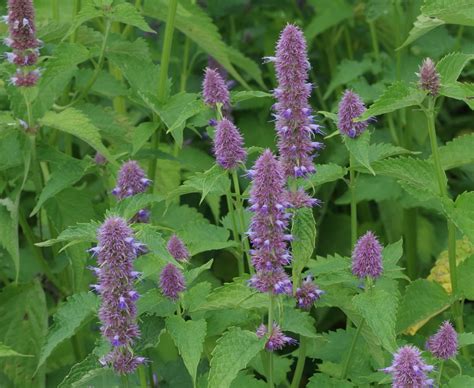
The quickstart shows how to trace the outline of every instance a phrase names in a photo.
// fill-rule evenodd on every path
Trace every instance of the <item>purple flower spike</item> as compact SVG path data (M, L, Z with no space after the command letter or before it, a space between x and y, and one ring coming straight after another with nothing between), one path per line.
M277 323L273 322L272 331L269 337L265 346L268 351L281 350L284 346L294 344L298 342L292 338L285 335L284 334L281 329ZM262 323L257 330L256 333L259 338L263 338L268 332L267 327Z
M8 0L8 14L5 18L9 28L9 37L5 39L4 43L14 51L6 54L6 60L18 67L16 74L10 78L11 84L18 87L31 87L36 85L40 76L39 70L31 69L31 66L35 65L38 59L39 55L38 47L42 44L36 37L35 16L35 12L32 0Z
M95 271L99 281L99 285L93 287L100 292L101 300L101 306L99 312L99 317L102 323L101 332L115 348L104 359L105 364L111 364L117 373L132 373L137 366L136 359L130 351L135 338L139 337L139 330L136 320L137 311L135 303L138 298L138 294L133 288L133 283L135 276L133 269L133 262L136 257L136 248L134 247L133 232L124 219L117 217L109 217L98 230L98 249L96 249L100 271Z
M284 272L281 267L290 263L291 257L288 250L288 236L285 232L288 225L288 215L285 210L288 206L286 199L285 180L281 165L269 150L265 150L256 162L253 171L253 184L250 194L250 210L254 212L248 234L252 244L252 263L257 271L257 275L252 284L261 291L264 289L271 290L275 284L283 279Z
M324 292L317 287L313 282L312 276L308 276L302 283L300 287L296 289L295 298L298 306L302 309L308 310L313 306L314 302L318 300Z
M262 270L257 272L249 281L249 285L259 291L263 293L267 292L271 292L275 294L284 294L291 295L292 291L292 285L291 281L288 276L282 267L272 270Z
M246 159L246 152L243 146L243 139L237 127L232 122L225 118L218 122L215 134L214 143L214 152L217 161L220 166L227 170L231 170L237 167L239 163L243 163Z
M354 122L354 120L365 112L366 108L360 97L356 93L351 90L346 90L339 104L338 113L338 127L341 133L342 134L354 138L358 136L365 131L368 125L368 121Z
M422 358L420 350L416 346L407 345L400 348L397 353L394 354L393 362L391 366L381 370L393 376L392 387L397 388L414 388L433 387L433 380L428 378L427 373L432 371L434 369L432 365L427 365Z
M382 247L377 238L371 231L369 231L359 239L354 248L352 255L352 273L361 279L368 277L375 279L381 276L383 271L382 258Z
M112 352L107 355L98 361L104 366L110 364L118 374L130 374L134 372L137 368L139 366L145 363L146 359L144 357L136 356L128 349L122 349L119 347L115 347Z
M295 191L291 191L287 192L287 201L291 207L297 209L305 207L321 206L321 201L318 199L310 197L302 188Z
M171 263L168 263L161 272L160 277L160 287L163 295L168 298L174 301L177 301L180 293L186 289L184 276L180 270L176 266Z
M436 69L434 62L430 58L426 58L423 62L417 75L419 76L419 81L420 87L434 97L438 96L440 87L440 78L439 74Z
M132 196L145 191L152 181L146 178L145 173L135 160L131 160L124 163L120 169L118 176L117 186L113 192L120 200L124 198Z
M225 106L229 104L229 94L225 80L222 77L216 70L210 68L206 68L202 88L203 98L205 103L210 106L214 107L218 104Z
M458 341L457 334L453 327L449 321L445 321L440 327L438 331L434 336L430 337L427 343L427 349L437 358L446 360L455 357L458 351Z
M180 261L188 261L190 257L190 254L182 240L176 235L172 235L168 242L167 247L168 251L175 260Z
M274 106L275 110L276 126L278 137L278 146L285 177L303 177L314 172L313 159L314 146L312 141L313 127L313 118L311 114L311 108L308 102L313 86L308 82L308 74L310 66L307 56L307 47L302 31L296 26L288 24L281 33L276 49L276 56L270 60L275 63L278 86L273 92L277 102Z

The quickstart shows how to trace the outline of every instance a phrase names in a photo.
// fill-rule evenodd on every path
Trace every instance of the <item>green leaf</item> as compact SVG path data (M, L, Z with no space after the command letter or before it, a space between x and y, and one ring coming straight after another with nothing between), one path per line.
M409 35L405 41L398 49L399 50L405 47L437 27L445 24L446 23L442 20L434 17L430 17L424 14L420 14L417 18L412 29L410 30Z
M458 290L459 294L469 300L474 300L474 256L471 256L464 261L458 265L458 269L457 271L459 278L458 283Z
M22 354L30 354L34 356L30 358L14 357L2 359L0 370L9 380L5 386L20 387L41 387L44 383L44 367L35 373L40 351L47 329L47 307L44 292L39 282L35 281L31 283L16 286L12 285L4 287L0 295L0 342Z
M158 127L156 123L150 122L144 122L139 125L133 132L132 145L133 149L132 150L132 155L136 154L146 143Z
M316 332L315 325L316 324L314 318L307 312L300 309L293 308L289 307L285 307L282 315L282 319L280 323L282 330L286 331L290 331L305 337L312 338L317 338L318 336Z
M396 335L395 330L398 301L397 295L392 294L382 289L376 287L368 291L357 295L353 298L353 302L356 309L363 317L384 348L390 352L393 353L396 348Z
M4 199L0 199L0 243L10 255L14 264L17 273L19 272L20 262L20 258L18 242L18 225L16 221L18 212L17 207L8 197Z
M120 216L128 220L132 218L139 210L148 208L151 205L158 203L164 200L163 196L156 194L151 194L141 193L122 199L117 205L111 212Z
M53 318L54 323L50 329L46 338L45 343L42 348L37 367L38 370L41 367L57 346L67 339L73 336L81 326L91 318L96 313L99 306L99 300L97 296L92 293L84 293L71 295L58 309Z
M462 347L472 345L474 344L474 333L458 333L458 339L459 347Z
M92 164L91 160L79 160L71 158L52 172L50 179L46 183L41 193L35 206L30 215L30 217L36 214L41 208L46 201L56 195L63 190L74 185L77 181L81 179Z
M255 91L251 90L253 91L243 91L231 92L231 104L234 105L238 104L239 102L246 101L251 99L260 98L273 98L272 94L261 91Z
M351 388L355 386L348 381L341 380L335 377L332 377L326 374L320 372L316 372L311 378L308 383L307 388Z
M325 258L318 256L316 260L310 260L308 265L310 273L314 275L317 280L317 283L322 286L327 286L340 283L350 282L355 279L350 271L351 261L349 258L342 257L336 254L335 256L329 256Z
M344 142L348 150L351 154L359 163L365 167L374 175L376 175L371 165L369 157L370 137L371 135L369 131L366 131L359 136L355 138L351 138L347 136L344 137Z
M97 355L93 354L90 354L82 361L74 365L63 380L58 386L58 388L78 388L86 386L91 386L90 384L91 380L100 376L107 376L106 380L109 384L113 384L113 376L110 370L100 365Z
M463 101L469 106L471 110L474 110L474 99L472 98L474 95L474 84L468 83L454 82L456 83L452 83L441 85L440 94L447 97Z
M470 26L474 26L474 0L431 0L425 2L421 9L422 13L429 16L441 19L448 24L458 24Z
M245 368L250 361L264 348L264 340L258 338L254 332L249 331L238 328L230 328L218 341L212 353L212 358L210 364L210 370L208 380L208 388L228 388L236 377L239 371Z
M135 6L129 3L122 3L115 6L110 13L106 14L114 21L130 25L138 28L143 31L148 32L155 33L155 31L150 28L138 11Z
M209 270L211 268L214 261L212 258L211 260L210 260L204 264L198 267L190 269L189 271L186 271L185 276L187 286L190 286L198 277L201 274L205 271Z
M237 245L234 240L229 240L229 231L225 228L204 222L190 222L179 230L179 234L186 242L191 255L195 255L202 252L213 250L226 249L224 248L236 247Z
M305 29L305 35L309 45L310 45L314 38L318 35L330 28L337 25L346 19L350 18L353 14L353 7L344 0L313 0L312 2L316 11L316 14Z
M463 233L474 243L474 192L465 192L458 196L454 204L451 201L443 204L446 212L448 216Z
M99 131L90 121L88 117L78 110L73 108L68 108L60 113L56 113L51 111L46 113L40 121L42 125L50 127L73 135L84 141L108 159L109 161L114 162L114 161L107 148L102 144Z
M474 58L474 54L467 54L456 52L449 54L445 56L437 63L436 68L440 75L442 84L447 84L455 82L468 62Z
M297 210L293 217L291 233L293 237L292 246L293 265L292 270L293 283L298 287L301 273L306 266L313 253L315 247L316 231L316 224L313 216L313 212L311 208L302 208Z
M450 378L446 386L446 388L466 388L474 386L474 377L473 377L466 375L457 375L457 376Z
M474 134L469 134L467 135L459 136L455 138L441 147L439 147L439 152L441 163L444 169L447 170L474 163L474 154L472 151L474 148Z
M379 99L376 100L356 121L363 121L369 119L370 117L392 112L406 107L421 104L424 98L426 93L416 88L411 87L406 83L398 81L388 87Z
M9 357L34 357L31 355L27 355L19 353L14 350L8 346L0 342L0 358Z
M398 310L397 327L397 333L403 332L413 325L415 325L430 319L448 308L452 304L452 299L446 292L442 286L437 283L423 279L418 279L407 286Z
M347 168L337 165L333 163L327 164L316 164L316 173L311 176L309 181L305 179L305 187L310 188L313 186L319 186L323 184L335 181L343 178L347 173Z
M177 316L173 316L166 319L166 327L177 347L187 369L192 379L194 386L196 381L197 368L203 351L207 328L206 322L204 319L196 320L190 320L186 321L181 317Z
M97 222L93 222L89 223L82 223L72 226L61 232L57 238L34 244L40 247L46 247L51 246L59 242L71 242L75 243L84 242L95 242L96 240L97 229L99 228L100 224Z

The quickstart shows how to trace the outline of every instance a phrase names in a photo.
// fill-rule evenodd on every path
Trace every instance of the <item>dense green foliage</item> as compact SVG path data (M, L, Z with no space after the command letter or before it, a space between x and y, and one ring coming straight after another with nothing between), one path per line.
M423 350L426 341L446 318L455 324L461 348L457 358L442 365L426 352L423 357L437 368L432 377L449 387L473 387L474 302L474 83L474 0L179 0L173 20L175 0L35 0L38 36L44 43L39 64L42 74L37 87L20 89L8 83L15 66L3 61L0 72L0 387L92 387L135 386L234 388L264 388L271 373L275 387L365 387L391 384L391 377L379 370L390 365L396 348L411 342ZM288 22L301 26L307 40L312 82L316 85L310 102L327 134L321 155L315 160L317 171L305 184L309 194L322 200L322 206L297 210L291 222L293 262L287 270L296 286L309 273L325 293L308 312L297 308L291 297L277 297L272 312L285 333L299 342L271 355L254 332L268 314L268 296L249 287L248 253L242 243L251 213L237 206L237 223L229 211L241 198L234 195L238 182L246 208L251 180L241 168L236 181L215 163L212 147L214 111L204 104L200 93L204 70L212 56L234 82L231 92L232 118L242 133L249 156L245 166L249 169L265 147L276 151L274 123L271 116L276 81L273 63L262 63L262 57L273 56L278 35ZM98 362L111 348L100 332L98 315L100 297L89 290L94 278L87 267L96 261L85 251L97 242L96 230L108 214L130 219L141 209L151 209L150 224L133 223L136 236L149 250L134 263L142 275L136 286L141 296L137 303L141 335L133 349L149 361L125 379ZM383 275L369 292L361 292L361 282L351 274L352 239L372 229L383 243ZM349 88L358 93L369 108L360 120L373 117L368 130L356 139L344 138L337 129L337 107L343 91ZM122 162L136 159L152 179L152 187L146 192L119 201L111 194ZM176 303L160 294L158 279L163 267L172 261L184 271L187 289ZM435 99L419 88L417 70L425 57L434 59L441 81L440 96ZM177 264L165 247L170 235L177 233L193 256L188 265ZM357 216L351 230L351 210L356 204ZM97 152L106 159L102 164L93 159ZM1 36L9 35L5 24L0 25ZM6 15L5 1L0 9Z

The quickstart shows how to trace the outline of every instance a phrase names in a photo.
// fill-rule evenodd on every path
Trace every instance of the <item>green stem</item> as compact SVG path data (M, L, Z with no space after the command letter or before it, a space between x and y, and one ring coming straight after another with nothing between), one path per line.
M129 388L129 384L128 375L121 375L121 377L122 387L127 388Z
M51 3L52 11L52 15L53 19L55 22L59 22L59 1L57 0L52 0Z
M361 320L358 327L350 347L349 352L344 362L342 371L341 376L341 377L344 381L346 378L351 365L354 353L358 339L360 335L365 322L363 318Z
M184 52L182 62L182 68L180 82L180 91L183 92L187 89L186 88L188 73L189 52L190 48L190 39L186 35L184 47Z
M403 235L405 247L406 260L407 266L407 274L410 279L415 280L417 273L417 209L405 209L403 213Z
M356 180L354 166L354 159L351 153L350 155L349 166L350 181L349 183L351 198L350 210L351 212L351 247L354 247L357 241L357 233L358 235L357 226L357 207L356 190L355 192L356 184Z
M428 108L424 110L427 120L432 156L435 168L438 185L441 196L449 200L449 195L447 187L447 178L444 170L441 164L436 136L435 121L435 99L432 97L428 97ZM449 261L450 277L452 288L452 293L456 298L458 295L458 282L456 256L456 228L452 221L447 220L448 238L448 255ZM452 308L457 331L460 333L464 332L464 327L462 313L461 303L457 301L453 303ZM463 348L463 353L468 354L467 348Z
M133 26L129 24L127 24L122 33L123 38L127 38L131 32L133 28ZM140 13L141 9L141 0L135 0L135 7Z
M273 293L269 293L269 297L268 320L268 324L267 328L268 336L271 336L273 331L273 323L274 317L273 319L274 307L274 297ZM275 387L274 386L273 379L273 354L271 350L268 354L268 373L267 378L268 386L271 388Z
M138 368L139 379L140 381L140 387L143 388L147 388L147 384L146 373L145 367L143 365Z
M173 39L175 19L178 1L179 0L169 0L168 5L168 12L164 37L164 40L161 58L159 80L157 96L159 102L163 102L166 92L166 85L168 77L168 70ZM157 164L157 156L154 155L150 162L149 169L149 178L153 180L155 179ZM152 143L154 151L158 151L159 143L159 129L153 135ZM154 184L152 187L152 193L154 190Z
M444 360L442 360L439 367L439 371L437 381L437 386L440 387L441 387L441 382L443 371L444 364Z
M246 234L245 225L243 203L238 176L236 170L232 170L232 177L234 186L234 190L236 195L236 210L239 218L240 224L241 239L242 241L244 253L247 259L248 267L249 267L249 271L253 276L254 270L251 262L250 251L250 246L248 238Z
M380 54L378 41L377 34L374 22L372 21L371 21L367 24L369 24L371 38L373 51L376 59L378 62L380 59Z
M242 246L239 237L236 220L234 207L232 203L231 194L229 191L226 195L228 210L231 220L234 239L239 245L239 253L243 253L242 250ZM242 261L243 255L239 254L241 255L237 255L237 260L239 276L241 276L244 272L243 259Z
M300 344L298 356L298 359L293 378L291 385L291 388L299 388L302 376L306 358L307 342L307 338L303 336L300 336Z
M74 20L79 12L81 7L81 1L79 0L73 0L73 6L72 19ZM75 29L71 35L70 38L70 42L73 43L76 41L77 35L77 29Z

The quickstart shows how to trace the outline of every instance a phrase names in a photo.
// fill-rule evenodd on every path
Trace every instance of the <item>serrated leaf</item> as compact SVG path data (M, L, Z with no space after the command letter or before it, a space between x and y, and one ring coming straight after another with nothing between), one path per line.
M283 331L290 331L305 337L312 338L317 338L318 336L316 332L315 325L316 324L315 319L311 317L309 313L300 309L293 308L289 307L285 307L283 311L282 318L280 325Z
M261 91L255 91L251 90L253 91L245 91L231 92L231 101L232 105L237 104L240 102L250 100L248 99L263 98L272 98L272 94Z
M323 287L336 284L353 281L354 277L350 271L351 261L349 258L342 257L336 254L335 256L329 256L325 258L318 256L316 260L310 260L308 265L310 273L315 276L317 283Z
M468 333L458 333L458 339L459 347L462 347L472 345L474 344L474 333L470 333L472 332Z
M212 358L210 364L210 370L208 380L208 388L228 388L236 377L239 371L245 368L250 361L264 348L265 341L258 338L254 332L249 331L238 328L231 328L219 339L212 353Z
M459 265L457 271L459 279L458 281L459 285L458 286L458 290L459 294L469 300L474 300L474 256L471 256Z
M146 143L158 127L156 123L150 122L142 123L134 130L132 140L132 155L136 154Z
M455 82L450 84L441 85L440 91L440 95L459 100L464 101L468 105L471 110L474 110L474 84L468 83Z
M405 47L421 37L432 30L437 27L445 24L446 23L442 20L434 17L430 17L424 14L419 14L412 28L409 33L409 35L405 41L398 49L399 50Z
M47 328L47 310L44 292L39 282L35 281L29 284L17 285L12 285L4 287L0 295L0 342L20 353L33 355L34 357L10 357L2 359L0 370L9 379L6 386L23 387L43 387L45 369L43 367L35 373L38 358Z
M474 192L465 192L458 196L455 202L450 201L444 203L444 209L448 216L461 231L474 243Z
M355 386L348 381L341 380L335 377L332 377L326 374L320 372L316 372L311 378L308 383L307 388L351 388Z
M340 23L353 15L353 8L344 0L318 0L317 5L315 5L316 13L314 17L306 27L304 32L309 45L317 35L334 26Z
M355 121L363 121L368 119L371 117L395 111L409 106L418 105L422 102L426 94L424 91L411 87L406 82L398 81L388 87L379 99L378 99Z
M48 333L40 354L37 369L39 369L58 345L65 340L73 336L82 325L96 313L99 306L99 301L97 296L89 292L90 293L81 293L70 296L58 309L53 318L54 322Z
M216 250L234 247L238 246L235 241L229 239L230 234L228 230L222 227L207 223L208 222L190 222L184 226L179 230L179 234L186 242L191 255L195 255L199 253L212 250Z
M205 319L195 320L190 320L186 321L181 317L177 316L173 316L166 319L166 328L175 343L187 369L191 376L194 385L195 384L198 364L202 354L207 330L207 325Z
M46 183L41 193L35 206L30 215L30 217L36 214L41 208L46 201L56 195L64 189L72 186L83 177L88 168L92 166L92 162L88 160L79 160L71 158L52 172L50 178Z
M141 193L125 198L118 203L117 205L111 212L120 216L128 220L132 218L139 210L148 208L150 205L158 203L164 200L163 196L156 194L150 194Z
M107 14L111 20L122 23L134 26L142 30L142 31L154 33L155 31L150 28L138 11L135 6L129 3L121 3L113 7L112 11Z
M186 284L189 286L196 280L199 275L205 271L210 269L211 268L214 261L212 258L211 260L210 260L204 264L196 268L191 269L185 273Z
M431 0L426 2L421 9L422 13L431 17L435 17L443 20L449 24L458 24L470 26L474 26L474 0Z
M343 178L347 173L347 168L337 165L333 163L329 163L327 164L318 164L315 166L316 170L315 174L311 175L310 180L305 180L305 187L310 188L313 186L319 186L325 183L332 182Z
M443 146L439 147L439 152L441 163L444 169L447 170L469 164L474 163L474 152L471 151L474 150L474 134L469 134L467 135L459 136L455 138L451 141L447 143Z
M80 223L74 226L68 228L62 232L60 234L57 238L34 244L40 247L46 247L51 246L59 242L72 242L76 243L83 242L95 242L96 240L97 229L99 228L100 224L97 222L93 222L89 223Z
M397 332L400 333L408 329L409 327L430 319L448 308L453 301L440 284L423 279L418 279L407 286L398 310L397 327Z
M366 168L374 175L376 175L371 165L369 157L370 141L370 131L366 131L359 136L355 138L351 138L347 136L344 137L344 143L352 156L362 165Z
M456 82L459 76L464 68L468 62L474 58L474 54L467 54L456 52L445 55L437 64L436 68L441 78L441 84L447 84Z
M73 135L84 141L108 159L109 161L114 162L114 161L107 148L102 144L99 130L91 123L88 117L78 110L73 108L68 108L59 113L57 113L51 111L46 113L40 121L42 125L50 127Z
M396 335L395 330L398 301L397 295L389 293L382 289L376 287L368 291L355 296L352 300L357 311L361 314L365 321L372 330L384 348L390 352L393 353L396 348Z
M80 12L76 15L68 32L63 38L64 40L71 34L80 26L90 20L103 16L103 11L97 8L90 2L85 2L81 7Z
M81 387L88 386L87 382L96 377L103 375L111 375L111 371L99 364L98 357L94 354L89 354L85 359L78 363L73 366L63 380L58 386L58 388L66 388ZM108 379L109 384L113 384L112 383L111 379Z
M291 244L293 260L292 273L293 283L298 287L301 273L306 266L313 253L315 247L316 233L316 224L313 216L313 212L311 208L301 208L296 211L293 217L291 233L293 237L293 240Z
M449 380L446 386L446 388L468 388L474 386L474 377L473 377L466 375L457 375L457 376L449 378Z

